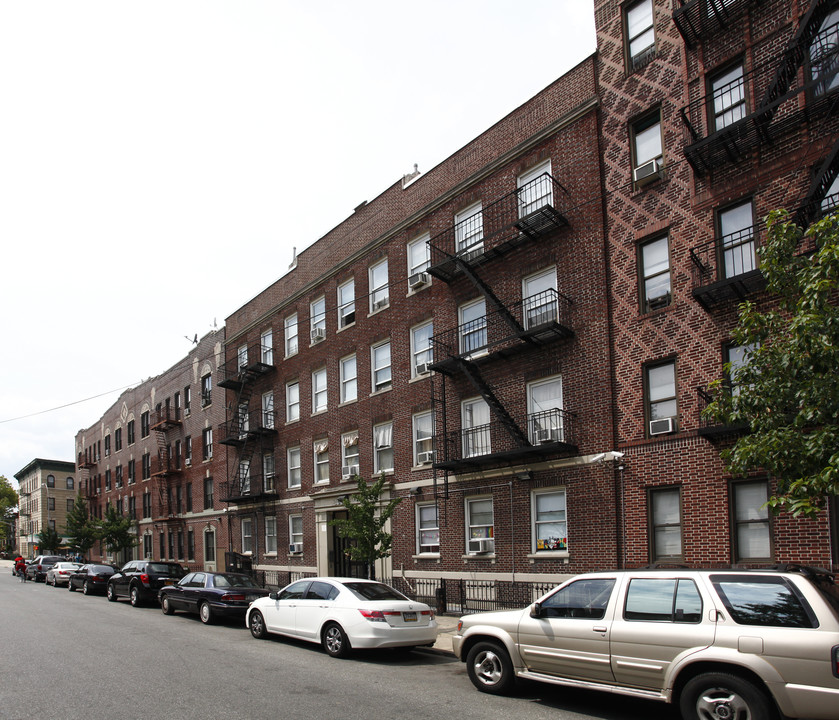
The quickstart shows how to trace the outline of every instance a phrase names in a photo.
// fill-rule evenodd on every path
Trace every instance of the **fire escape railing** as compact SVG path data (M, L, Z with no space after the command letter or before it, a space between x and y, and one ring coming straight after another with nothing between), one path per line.
M760 4L760 0L674 0L673 21L688 47L694 47L701 39L728 27L734 20L743 15L748 8Z

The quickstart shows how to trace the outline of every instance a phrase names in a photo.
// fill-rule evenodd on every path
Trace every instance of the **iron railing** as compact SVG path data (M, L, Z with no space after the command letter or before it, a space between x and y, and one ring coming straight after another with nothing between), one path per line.
M729 26L731 22L743 14L748 7L759 4L760 0L674 0L673 13L673 20L688 47L692 47L701 39Z

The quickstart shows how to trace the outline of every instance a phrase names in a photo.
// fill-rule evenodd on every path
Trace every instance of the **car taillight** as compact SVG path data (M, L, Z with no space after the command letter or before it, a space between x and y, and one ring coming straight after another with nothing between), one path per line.
M140 574L140 579L142 583L147 584L149 583L149 578L148 574L144 573Z
M40 563L37 567L37 570L42 570L42 566Z
M421 610L421 615L426 616L430 616L430 619L434 620L435 614L433 610L423 610L422 612Z
M832 650L832 668L834 676L839 677L839 646L835 646Z
M246 600L246 596L243 594L227 593L221 596L221 601L226 602L243 602Z
M385 613L381 611L373 610L359 609L359 611L366 620L373 622L386 622Z

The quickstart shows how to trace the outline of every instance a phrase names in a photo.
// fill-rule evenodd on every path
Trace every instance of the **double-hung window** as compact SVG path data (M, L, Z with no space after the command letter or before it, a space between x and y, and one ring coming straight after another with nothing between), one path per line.
M645 370L645 378L646 406L649 431L649 435L654 435L671 432L676 429L677 404L676 387L676 362L671 360L663 363L647 366Z
M455 215L455 233L456 253L470 256L479 256L483 251L483 225L482 206L481 202L476 202Z
M668 560L682 560L681 500L679 487L652 488L649 492L649 518L651 560L655 561Z
M535 552L556 551L566 551L568 547L567 540L567 521L566 494L564 489L534 491L532 495L533 545Z
M354 280L351 279L338 286L337 290L338 312L338 328L341 329L347 327L355 322L355 289Z
M265 516L265 554L277 554L277 531L276 516Z
M494 521L493 502L492 498L466 498L467 553L482 553L494 551Z
M391 352L391 346L390 339L375 345L371 348L372 370L372 378L373 392L389 389L392 383Z
M755 227L752 201L745 201L718 211L717 218L719 237L718 247L721 254L721 264L724 278L731 278L755 270L757 266L755 247Z
M483 398L475 398L463 401L461 410L462 414L462 432L463 456L467 458L491 453L490 414L489 406Z
M518 207L519 217L522 218L544 207L553 205L553 182L550 175L551 171L551 162L547 160L517 178Z
M551 442L564 442L563 396L561 375L528 384L528 425L530 442L535 445Z
M329 483L329 445L327 437L319 440L315 440L313 444L314 466L314 479L315 483Z
M326 411L328 406L327 399L327 373L326 368L320 368L312 373L312 414Z
M660 109L656 111L632 123L631 128L633 180L638 188L659 178L663 160L661 121Z
M370 309L371 314L372 313L389 306L389 301L388 259L386 258L369 267Z
M374 472L379 473L393 470L394 466L393 439L393 426L391 422L375 425L373 429L374 451Z
M671 305L672 300L668 237L664 236L644 243L639 246L639 263L641 270L640 286L639 291L641 298L641 312L646 313Z
M733 395L739 394L740 381L737 374L747 365L750 354L754 352L757 348L756 344L740 345L729 344L724 347L724 362L726 370L726 379Z
M201 401L202 407L206 407L210 405L212 401L212 378L209 373L201 378Z
M746 101L743 65L740 63L713 76L710 81L710 85L712 100L711 110L713 117L712 127L716 132L744 118L746 114Z
M645 66L655 55L655 45L653 0L640 0L626 7L625 16L626 50L628 71L633 72Z
M212 459L213 455L213 432L212 428L206 428L202 430L202 457L204 461Z
M428 242L430 238L430 233L425 233L407 245L407 258L409 285L410 289L416 289L412 283L417 283L418 288L419 282L418 274L423 272L430 266L430 251Z
M262 426L267 429L273 429L275 426L274 399L274 394L272 390L263 394L261 399L262 417Z
M412 355L411 372L412 377L416 377L419 375L429 372L429 366L433 361L433 353L431 340L433 335L433 321L427 321L411 329L411 351Z
M310 303L310 316L311 342L315 343L324 339L326 334L326 304L325 297L320 297Z
M299 445L298 447L288 448L287 453L288 485L289 488L297 488L301 486L301 453Z
M341 359L339 364L340 368L340 383L341 403L351 402L357 400L357 363L356 356L354 354Z
M284 332L285 356L290 357L297 354L298 350L298 319L297 312L285 318L284 323Z
M274 454L270 452L263 453L263 488L266 493L274 492L276 487L275 472L275 458Z
M761 560L769 560L772 556L770 518L766 505L768 498L768 483L764 480L732 483L732 496L735 556L736 561Z
M253 519L248 517L242 517L241 522L242 548L243 553L253 553L254 549L253 540Z
M358 444L359 436L357 431L342 434L342 479L347 479L359 473L359 446Z
M810 48L810 75L815 84L813 92L816 96L823 95L839 88L839 55L836 50L839 45L839 9L835 9L830 12L822 23L820 30L812 42Z
M287 422L293 422L300 419L300 391L299 382L292 382L286 384L286 418Z
M141 438L149 437L150 432L150 411L144 411L141 415Z
M429 411L413 415L413 427L414 465L417 466L431 463L433 460L433 442L434 422L433 413Z
M296 514L298 515L290 515L288 520L289 528L289 551L295 553L302 552L303 544L303 520L302 515Z
M558 321L558 301L556 268L551 268L528 277L523 280L524 316L525 328L529 329Z
M417 539L417 550L418 554L429 553L439 554L440 550L440 536L437 506L433 503L418 503L416 507Z
M485 349L487 345L487 322L485 302L484 298L483 297L459 307L459 337L461 354L468 355Z
M247 344L243 344L238 348L237 353L237 367L239 372L248 367L248 349Z
M262 332L260 338L260 359L263 364L268 365L273 365L273 331L270 329Z

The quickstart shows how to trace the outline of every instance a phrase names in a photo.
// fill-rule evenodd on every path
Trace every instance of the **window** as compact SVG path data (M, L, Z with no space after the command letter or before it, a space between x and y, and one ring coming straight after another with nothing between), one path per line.
M550 176L551 164L549 160L531 169L517 178L518 205L519 217L522 218L544 207L553 205L553 184Z
M288 488L301 487L301 456L300 447L287 448Z
M358 474L359 470L359 454L358 441L359 437L357 431L342 434L342 478L347 479L353 475Z
M285 356L289 357L297 354L298 350L298 318L296 313L284 319L285 351Z
M185 500L185 508L186 512L193 512L193 500L192 483L187 483L185 487L185 493L186 491Z
M340 382L341 402L343 403L357 400L357 364L355 355L351 355L340 360Z
M286 384L286 408L287 422L293 422L299 420L300 416L300 399L299 382L294 382Z
M262 332L260 338L260 359L263 364L268 365L273 365L273 333L271 329Z
M785 577L759 576L744 575L740 576L722 575L712 575L711 580L731 618L740 625L811 628L817 626L817 621L812 610L798 590Z
M710 81L712 104L711 108L712 120L710 124L714 130L718 131L742 119L746 114L745 86L744 81L743 67L742 63L713 76Z
M313 443L314 463L314 481L317 483L329 483L329 448L328 439L324 438L325 439L317 440Z
M272 516L267 516L265 519L265 552L268 554L277 554L277 532L276 517Z
M539 491L532 493L533 543L535 552L556 551L568 551L567 530L566 494L564 489L557 490Z
M719 211L717 215L719 238L718 245L722 258L722 268L726 279L754 270L757 266L755 251L753 206L750 200Z
M455 215L455 234L456 252L466 254L472 257L483 253L483 229L482 206L481 202L476 202Z
M275 476L275 458L273 453L263 453L263 488L266 493L270 493L274 492L276 487Z
M75 489L74 488L74 478L70 476L68 476L65 481L65 483L66 489L71 490Z
M374 473L392 471L394 466L393 439L393 427L391 422L375 425L373 429L374 451Z
M127 481L130 486L136 482L136 475L135 460L130 458L127 465Z
M143 534L143 553L145 558L151 558L153 551L153 537L150 533Z
M269 429L273 429L275 426L274 403L274 395L272 390L263 394L261 399L262 421L262 427Z
M55 511L55 498L53 497L48 497L47 500L48 500L47 507L48 511Z
M433 335L433 322L428 321L411 329L411 351L412 355L411 372L412 377L427 373L429 370L428 366L433 362L433 352L431 339Z
M839 9L835 9L830 12L822 23L819 34L814 38L810 47L810 72L812 79L817 82L812 92L817 96L823 95L839 87L839 75L837 75L837 65L839 61L837 57L836 49L839 44Z
M191 436L186 436L184 440L183 449L184 447L184 460L186 465L189 466L192 464L192 440Z
M650 534L651 561L672 560L682 560L681 511L680 488L668 487L649 490Z
M141 458L141 463L142 479L145 480L150 479L151 475L150 462L150 453L144 453Z
M426 233L415 240L408 243L407 248L408 278L410 283L410 278L418 273L423 272L430 266L430 251L428 243L430 237L430 233Z
M466 500L467 548L467 552L494 552L494 525L493 502L491 498L472 498Z
M187 560L194 560L195 556L195 547L194 530L190 529L187 532Z
M206 407L210 405L212 401L212 382L211 375L208 374L201 377L201 401L202 407Z
M136 508L136 497L130 496L128 499L128 514L129 518L133 519L137 519Z
M253 553L254 549L253 542L253 522L252 518L241 518L242 551L244 553Z
M238 471L237 476L240 492L244 495L250 494L251 490L250 463L250 459L241 459L238 464Z
M149 411L144 411L141 415L141 438L149 437L150 432L150 415Z
M115 452L121 451L122 447L122 428L117 428L114 432L114 438Z
M237 353L237 367L239 371L240 371L248 367L248 348L246 344L239 346Z
M646 383L646 392L647 418L649 422L649 435L673 431L675 427L675 421L677 413L675 362L669 361L658 365L649 366L645 369Z
M215 531L209 530L204 532L204 559L206 563L214 563L216 558Z
M302 515L290 515L288 519L289 527L289 534L290 552L302 552L303 542Z
M485 400L481 398L476 398L463 401L462 406L462 425L463 455L467 458L491 453L491 445L489 407Z
M430 411L417 414L413 416L413 439L414 455L413 460L415 466L429 464L432 460L434 421L433 415Z
M602 619L605 615L615 582L614 578L592 578L578 580L566 585L547 598L542 603L543 617L554 617L571 618L587 620L596 619Z
M117 465L115 475L115 485L118 489L123 487L123 469L122 465Z
M741 369L745 367L749 359L750 354L756 350L757 346L753 344L746 345L727 345L724 349L724 362L727 368L726 372L728 385L731 387L731 392L735 395L739 394L738 379L738 374Z
M338 308L338 328L341 329L347 327L355 322L355 291L354 280L349 280L338 286L337 292Z
M127 426L127 443L129 446L135 443L135 422L133 419L128 421Z
M626 7L625 20L626 26L625 30L628 72L633 72L640 69L650 62L655 57L655 43L653 9L653 0L641 0Z
M181 468L182 454L182 445L181 440L176 440L174 450L174 461L176 470Z
M325 367L312 372L312 413L318 413L327 410L327 372Z
M213 455L213 433L212 428L205 428L202 432L202 456L204 461L212 459Z
M624 619L631 621L698 623L702 621L702 600L694 581L689 579L657 578L632 578L627 589L624 611Z
M417 552L421 554L424 553L432 553L439 554L440 550L440 539L438 515L436 504L431 503L429 504L417 504L416 508L417 526Z
M530 442L534 445L551 442L564 442L564 436L562 379L558 376L532 383L527 386L528 392L528 428Z
M548 323L557 322L558 316L558 302L556 269L552 268L523 279L522 296L524 300L523 315L526 329L531 329Z
M461 354L467 355L486 348L487 344L487 321L484 297L459 307L459 337Z
M769 511L765 505L768 500L768 484L765 480L755 482L740 482L732 485L732 493L735 557L737 561L756 560L767 560L772 558Z
M188 386L186 386L183 391L184 403L184 410L185 416L189 416L191 413L191 388Z
M212 509L214 504L214 485L213 478L205 478L203 487L204 491L204 509Z
M310 303L310 320L311 342L315 343L325 338L326 332L326 305L324 297L320 297Z
M668 236L645 242L639 246L639 261L642 271L642 276L640 280L641 312L647 313L670 305L672 301Z
M104 445L105 457L109 457L111 453L111 435L109 434L104 437Z
M66 509L68 513L72 512L74 508L74 503L73 499L68 498L66 501Z
M371 313L388 306L389 302L388 267L388 261L385 259L369 268L370 304L370 311Z
M372 361L372 373L373 391L375 392L391 388L392 379L391 370L391 348L390 339L371 347Z
M151 493L147 491L143 493L142 500L142 506L143 518L150 518L152 513Z
M633 165L633 180L638 187L660 177L659 172L663 160L660 110L641 119L632 124L631 129Z

